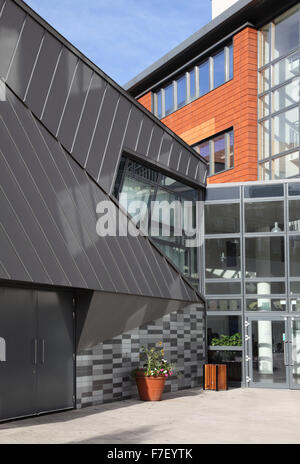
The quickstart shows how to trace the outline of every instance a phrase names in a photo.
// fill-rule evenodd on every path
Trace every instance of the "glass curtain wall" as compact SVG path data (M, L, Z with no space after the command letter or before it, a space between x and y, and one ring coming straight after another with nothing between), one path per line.
M198 262L199 248L196 243L193 247L193 232L196 227L196 202L199 198L199 191L157 171L128 158L122 157L115 185L114 194L119 200L122 205L131 215L137 224L145 229L163 252L167 255L183 274L189 278L197 289L199 285ZM138 210L139 218L133 217L138 201L143 201L143 208ZM175 205L176 203L180 205L178 210L170 208L170 215L168 205ZM184 208L184 202L190 202L191 209ZM181 221L177 221L176 216L179 210ZM153 205L154 200L160 203Z
M262 28L259 35L259 94L258 98L259 108L258 120L259 140L259 178L263 180L287 178L299 176L299 108L300 86L300 10L298 5Z

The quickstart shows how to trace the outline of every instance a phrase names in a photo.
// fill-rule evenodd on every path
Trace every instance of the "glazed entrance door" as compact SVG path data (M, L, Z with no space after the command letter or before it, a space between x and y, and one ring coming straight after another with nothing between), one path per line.
M288 321L289 331L289 380L291 389L300 389L300 318L290 317Z

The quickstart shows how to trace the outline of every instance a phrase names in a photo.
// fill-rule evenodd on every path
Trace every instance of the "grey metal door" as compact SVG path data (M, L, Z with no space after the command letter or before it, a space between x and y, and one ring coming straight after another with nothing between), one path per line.
M35 414L36 410L36 381L37 365L36 308L36 291L12 288L0 288L0 328L1 346L0 369L0 420L10 419Z
M69 292L38 291L37 296L38 318L38 365L37 388L37 409L39 413L70 408L74 408L74 361L73 357L74 351L74 332L73 313L72 296Z

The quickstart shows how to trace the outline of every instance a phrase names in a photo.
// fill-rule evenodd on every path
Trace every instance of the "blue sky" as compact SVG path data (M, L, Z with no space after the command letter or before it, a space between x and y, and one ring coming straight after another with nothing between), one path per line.
M25 0L28 4L89 58L115 80L122 85L203 26L211 20L211 0L68 0Z

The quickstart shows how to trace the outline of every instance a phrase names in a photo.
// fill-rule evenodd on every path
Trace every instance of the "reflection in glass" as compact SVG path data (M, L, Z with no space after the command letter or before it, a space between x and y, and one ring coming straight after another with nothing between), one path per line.
M157 110L156 108L157 113L157 117L160 119L162 116L162 91L160 90L156 95L156 100Z
M291 105L293 105L299 102L300 87L299 86L300 80L298 78L293 80L293 81L286 85L281 87L273 92L272 97L272 112L276 112L281 110Z
M143 202L145 206L137 212L139 216L135 222L142 227L147 227L148 209L150 202L152 196L154 192L154 188L150 185L140 180L134 179L130 177L126 177L123 182L122 191L119 198L120 204L132 215L134 220L135 206L137 201Z
M257 320L259 321L252 321L252 354L253 382L265 384L282 383L286 383L286 368L284 364L284 351L285 325L284 321Z
M272 118L272 154L274 155L285 151L294 149L299 146L299 108L295 108L280 114Z
M272 71L273 79L273 86L278 85L294 77L299 74L300 68L299 52L292 55L281 60L273 65L273 73Z
M215 364L226 364L227 368L227 378L229 383L236 382L241 382L242 378L242 351L226 350L227 351L219 350L208 350L208 363Z
M210 160L210 142L208 141L206 141L194 147L194 148L208 163Z
M183 106L185 104L187 96L186 78L185 74L184 76L177 80L177 107L179 108Z
M240 206L237 202L232 204L209 204L205 205L205 234L221 234L240 233Z
M240 251L240 239L205 239L205 256L206 278L215 278L232 279L241 278Z
M296 320L292 321L292 380L294 384L300 385L300 320Z
M291 236L289 241L290 261L290 275L293 277L300 277L299 268L300 270L300 237L298 236Z
M287 309L286 299L276 299L264 297L260 297L262 298L252 299L247 299L246 302L246 310L249 311L286 311Z
M290 183L288 185L288 194L291 196L300 196L300 182Z
M259 165L259 180L270 180L270 163L268 162L260 164Z
M269 94L267 94L259 98L259 118L263 118L269 115L270 108L269 107L269 103L270 97L269 99Z
M270 134L270 127L269 120L266 120L259 123L259 128L258 126L259 132L259 159L261 160L266 158L269 157Z
M196 93L196 88L195 73L195 69L194 69L189 72L190 81L190 97L191 99L195 97Z
M263 202L245 203L245 231L249 233L258 232L271 232L276 233L284 231L284 205L283 201L275 201L273 202Z
M273 178L276 179L287 178L294 177L299 175L299 152L297 151L281 157L274 159L272 162Z
M276 277L285 277L285 262L284 241L284 237L258 237L256 238L246 238L245 245L246 277L249 278L258 278L265 277L269 278ZM268 291L263 291L262 294L271 293Z
M239 299L208 299L207 302L207 311L241 311L241 300Z
M212 296L221 295L237 295L241 294L241 283L239 282L219 282L215 283L206 283L206 295L214 295Z
M295 48L299 45L299 8L297 7L286 12L275 21L275 45L274 54L273 58L277 58L287 53L291 50Z
M300 233L300 200L290 200L289 203L289 230L292 231L299 231Z
M282 184L276 184L272 185L259 185L245 186L244 188L244 192L245 198L257 198L278 197L282 197L284 194L284 189Z
M262 28L259 34L259 67L260 67L269 63L270 59L270 24L268 24Z
M174 98L173 83L172 83L164 89L165 93L165 115L167 115L171 113L174 109Z
M219 136L214 138L214 173L217 173L222 171L226 169L226 164L225 143L225 134Z
M209 68L209 61L206 61L199 66L199 86L200 96L201 96L209 92L210 90Z
M207 346L242 346L242 341L241 316L221 316L207 316Z
M262 93L266 91L270 88L270 68L267 68L259 72L259 93Z
M221 85L225 82L225 57L224 50L222 50L222 51L213 57L214 69L214 88L215 88Z
M257 295L261 293L263 295L267 294L266 291L268 290L270 295L271 294L278 295L287 293L286 292L285 287L285 282L268 282L266 287L266 282L257 282L249 281L251 282L246 282L245 286L246 290L246 294L253 295Z
M229 79L231 79L233 78L234 64L233 47L233 45L232 43L229 47Z
M294 312L299 312L300 310L300 298L291 298L290 302L291 304L291 310ZM297 287L298 292L294 292L296 293L300 293L300 288L299 290L300 282L297 282L298 286L297 284L298 289Z
M228 166L229 168L233 168L234 166L234 132L232 131L227 134L227 138L229 139L228 144Z

